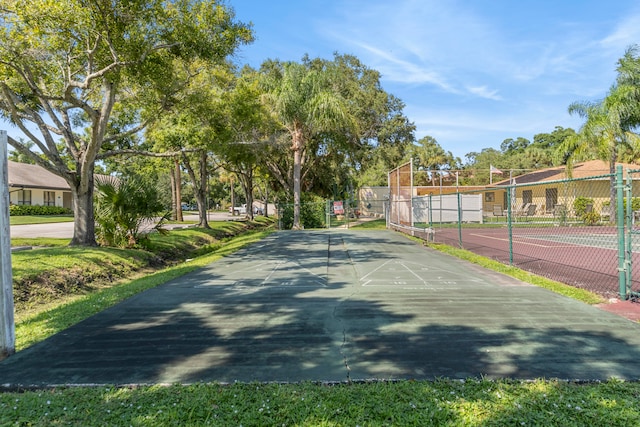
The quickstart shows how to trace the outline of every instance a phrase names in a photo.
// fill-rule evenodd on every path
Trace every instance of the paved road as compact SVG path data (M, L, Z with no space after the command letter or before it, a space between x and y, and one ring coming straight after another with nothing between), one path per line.
M547 378L602 380L614 377L639 380L640 325L543 289L529 285L423 247L391 231L337 230L327 231L276 232L263 241L190 274L140 294L0 363L0 385L192 383L202 381L338 381L379 378L432 379L440 377Z
M62 238L67 238L71 239L73 236L73 222L64 222L60 223L40 224L18 225L10 226L11 238L37 238L41 237ZM209 220L212 221L223 221L237 219L240 217L236 216L232 216L226 213L215 212L217 213L210 213ZM185 220L192 221L198 221L199 217L196 215L185 215Z

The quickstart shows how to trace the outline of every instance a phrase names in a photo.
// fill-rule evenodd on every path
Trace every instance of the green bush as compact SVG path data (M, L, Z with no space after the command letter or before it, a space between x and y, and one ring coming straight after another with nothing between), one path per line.
M573 208L576 216L578 217L582 217L586 213L587 206L590 205L593 207L595 201L591 198L585 197L578 197L574 200L573 204Z
M631 206L633 211L637 211L640 210L640 197L633 197L632 200L632 206ZM626 211L627 200L626 196L623 200L623 209L625 213ZM610 201L608 200L604 202L602 206L607 209L610 205Z
M67 208L56 206L25 205L10 205L10 216L44 215L65 215L72 214L71 210Z
M136 177L124 177L119 179L109 176L96 179L95 219L96 223L96 236L99 243L106 246L123 247L133 247L145 240L147 232L142 230L143 223L155 224L152 228L160 231L163 222L169 214L161 215L163 207L160 201L155 187ZM155 225L157 217L162 219Z
M587 225L597 225L601 220L601 215L594 211L592 211L588 213L585 213L582 217L583 222Z
M300 217L301 224L305 229L318 228L324 228L326 225L326 201L322 198L315 195L303 193L301 202ZM293 225L293 204L288 204L280 206L280 211L281 227L284 229L291 229Z

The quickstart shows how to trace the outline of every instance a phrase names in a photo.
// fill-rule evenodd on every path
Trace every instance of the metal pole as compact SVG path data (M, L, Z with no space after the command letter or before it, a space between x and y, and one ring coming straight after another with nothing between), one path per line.
M461 199L461 195L458 191L457 193L458 213L458 226L459 244L460 248L463 248L462 231L462 212Z
M398 194L396 208L396 224L400 224L400 196L402 195L402 191L400 185L400 176L401 170L399 167L396 174L397 176L397 190Z
M11 258L10 222L9 215L9 203L7 149L7 142L8 140L6 131L0 131L0 178L2 181L0 188L0 306L0 361L15 352L15 331L13 293L13 286Z
M508 234L509 258L509 264L513 266L513 249L512 226L512 194L516 189L511 184L507 188L508 197L507 198L507 212Z
M627 178L626 180L627 184L625 188L626 194L626 219L625 242L625 295L628 299L632 281L632 238L631 233L633 229L633 220L632 191L632 178L629 169L627 169Z
M618 260L619 282L619 295L620 299L625 300L627 299L625 263L625 239L624 230L625 226L624 221L624 196L623 189L624 185L623 180L623 170L621 165L617 165L616 170L616 196L617 201L616 205L616 219L618 243Z
M430 191L429 196L429 227L432 228L433 226L433 207L432 194Z
M412 229L414 225L413 214L413 194L414 190L413 185L414 180L413 169L413 158L411 158L410 161L410 195L409 216L409 224Z
M331 205L332 201L327 199L325 208L326 214L326 227L329 228L330 228L331 215L330 216L331 209Z
M440 172L439 177L439 184L440 182L439 189L440 206L439 211L439 223L441 226L442 222L442 207L443 203L442 182L442 175Z

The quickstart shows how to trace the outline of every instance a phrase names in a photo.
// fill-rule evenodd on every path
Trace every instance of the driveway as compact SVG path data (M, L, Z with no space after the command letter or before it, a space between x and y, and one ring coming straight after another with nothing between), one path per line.
M71 239L73 236L73 231L74 227L73 222L62 222L60 223L37 224L21 225L14 225L10 227L11 238L67 238ZM238 219L238 216L233 216L227 213L216 212L209 214L209 221L224 221ZM186 221L199 221L198 215L193 215L189 214L184 216ZM176 225L168 224L167 228L183 227L183 225Z

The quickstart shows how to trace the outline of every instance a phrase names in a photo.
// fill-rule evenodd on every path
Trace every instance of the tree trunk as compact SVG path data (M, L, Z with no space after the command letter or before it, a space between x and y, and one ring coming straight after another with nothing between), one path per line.
M301 175L302 153L302 138L303 140L302 132L297 128L293 133L293 150L294 154L293 177L293 196L294 201L293 212L293 221L292 230L298 230L302 229L300 218L301 202Z
M230 181L230 194L231 210L231 214L234 215L235 215L235 200L234 183L232 178Z
M253 199L253 170L250 165L246 173L242 174L244 179L242 181L245 194L246 204L246 215L249 219L254 220Z
M198 207L199 217L199 227L210 228L206 216L206 192L207 170L207 152L201 151L198 159L200 171L199 172L199 177L197 177L193 168L186 154L183 154L183 160L185 167L194 187L194 193Z
M207 183L208 179L207 166L207 153L203 149L200 154L199 163L200 161L200 173L199 175L200 181L199 185L196 185L196 190L195 192L198 206L200 221L198 226L204 228L210 228L207 216Z
M172 164L170 176L171 194L171 205L172 209L171 220L176 221L178 217L178 212L177 207L178 203L176 197L176 183L174 169Z
M83 182L79 180L73 182L69 182L71 189L74 202L73 210L74 212L74 234L70 244L72 246L97 246L95 235L95 226L93 205L94 185L94 179L93 170L85 174L87 182Z
M180 162L177 156L174 160L174 167L173 172L175 183L176 212L176 220L181 222L184 221L182 209L181 196L181 181Z

